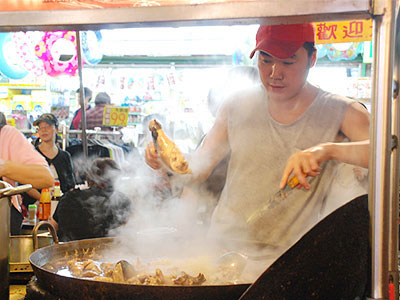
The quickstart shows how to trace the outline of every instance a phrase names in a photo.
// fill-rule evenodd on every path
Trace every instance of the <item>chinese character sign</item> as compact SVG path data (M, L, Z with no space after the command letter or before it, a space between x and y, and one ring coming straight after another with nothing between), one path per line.
M371 41L372 37L373 29L372 20L358 20L354 21L332 22L323 22L315 23L316 29L316 40L317 44L328 44L335 43L354 42Z
M127 126L128 121L129 109L128 107L117 107L107 106L104 108L103 121L103 126L115 126L122 127Z

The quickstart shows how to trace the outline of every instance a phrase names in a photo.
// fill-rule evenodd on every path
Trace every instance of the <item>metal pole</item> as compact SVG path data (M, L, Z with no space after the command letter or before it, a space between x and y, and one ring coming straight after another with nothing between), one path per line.
M392 115L393 119L392 124L393 135L392 140L391 172L390 206L389 229L389 282L393 283L393 287L395 299L399 299L399 285L395 283L399 283L398 264L398 239L399 229L398 231L399 223L399 177L399 151L398 147L399 125L399 99L397 95L393 100L393 111Z
M389 231L390 183L391 133L391 103L392 99L393 61L394 15L395 0L386 0L384 14L375 16L374 55L373 70L372 110L369 169L370 170L369 185L369 206L371 217L371 248L372 252L371 293L371 299L388 299L389 291L389 275L388 271L389 261Z
M394 42L394 64L393 79L394 89L392 113L392 146L391 169L391 178L390 213L389 242L389 281L393 281L394 297L395 299L399 299L399 286L397 283L399 282L398 265L398 246L399 240L398 238L399 230L399 165L400 161L399 156L398 142L400 130L399 115L400 117L399 97L400 59L399 61L400 51L400 19L397 11Z
M62 150L66 151L67 143L68 137L67 139L68 132L67 127L65 124L62 128Z
M86 127L86 114L85 97L83 88L82 67L83 69L82 61L80 35L80 31L76 31L77 54L78 62L78 70L80 85L80 100L81 116L82 140L82 144L84 156L86 159L88 156L88 148L87 144Z

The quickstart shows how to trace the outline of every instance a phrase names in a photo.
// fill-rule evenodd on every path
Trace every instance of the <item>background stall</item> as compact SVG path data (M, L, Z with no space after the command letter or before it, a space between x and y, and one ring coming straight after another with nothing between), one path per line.
M397 144L391 145L392 93L392 73L395 1L359 1L345 0L332 2L324 0L300 1L290 1L284 6L278 0L264 1L240 0L232 1L147 1L117 1L83 1L34 3L29 5L16 1L8 0L1 3L0 24L2 31L7 32L23 30L41 30L45 31L60 30L76 30L80 31L118 28L137 27L212 25L266 24L292 23L310 21L319 22L349 20L365 20L374 18L374 49L371 104L372 117L370 169L370 191L369 195L372 218L372 236L373 256L372 285L371 298L382 299L388 297L389 270L394 282L398 282L397 267L397 251L389 254L388 221L390 202L398 204L398 196L396 192L398 182L391 182L391 178L397 178L397 166L390 162L392 151L396 154ZM396 245L394 231L396 231L392 225L391 245ZM80 71L80 86L86 80ZM389 256L394 264L389 265ZM35 84L33 90L41 85Z

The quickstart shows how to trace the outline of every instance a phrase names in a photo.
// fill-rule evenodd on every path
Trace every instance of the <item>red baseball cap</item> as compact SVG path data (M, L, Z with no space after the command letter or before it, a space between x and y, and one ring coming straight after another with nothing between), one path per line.
M280 59L287 59L294 55L297 50L306 42L315 42L316 30L315 25L311 23L307 23L303 24L275 25L261 25L258 30L256 36L256 48L250 53L250 58L252 58L257 50L260 50Z

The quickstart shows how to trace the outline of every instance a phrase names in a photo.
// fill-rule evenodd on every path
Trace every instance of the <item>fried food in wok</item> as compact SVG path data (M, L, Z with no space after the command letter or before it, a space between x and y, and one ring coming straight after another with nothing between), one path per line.
M188 163L183 156L181 152L175 143L167 137L160 124L157 120L151 120L149 124L149 128L152 133L153 138L158 147L158 151L161 159L168 168L177 173L182 174L190 174L191 170Z
M168 285L191 286L200 285L206 281L205 276L200 272L196 277L191 276L184 272L182 272L178 275L171 274L169 275L164 275L160 268L156 268L155 273L153 274L136 270L134 266L123 259L115 264L109 263L97 263L91 259L84 260L80 259L73 259L68 261L67 265L70 272L74 277L91 279L106 282L125 283L141 285Z

